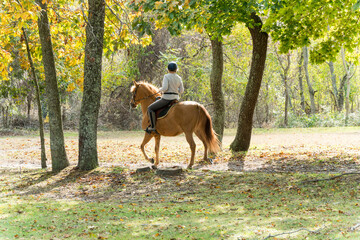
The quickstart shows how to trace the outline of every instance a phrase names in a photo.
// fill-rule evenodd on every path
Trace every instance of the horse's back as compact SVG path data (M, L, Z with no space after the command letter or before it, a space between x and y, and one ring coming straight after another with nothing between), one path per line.
M199 103L192 101L184 101L176 104L169 112L166 117L158 120L157 128L159 133L166 136L174 136L179 134L185 131L193 131L198 122L198 118L201 107Z

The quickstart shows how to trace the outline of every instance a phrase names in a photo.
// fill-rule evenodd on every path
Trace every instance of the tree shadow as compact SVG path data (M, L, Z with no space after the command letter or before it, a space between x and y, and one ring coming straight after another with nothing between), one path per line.
M244 171L245 159L247 152L233 152L231 157L228 161L228 170L231 171L242 172Z
M18 195L31 195L41 193L51 192L54 188L66 185L66 184L75 182L78 179L92 171L80 171L76 166L71 166L66 168L59 172L44 172L40 177L36 179L28 178L29 182L22 181L23 183L15 187L16 190L22 190L24 191ZM31 175L37 175L35 173Z
M320 160L299 159L292 157L282 157L284 158L270 160L264 163L264 165L256 171L272 173L288 173L292 172L307 173L331 173L350 172L359 171L360 169L359 164L352 160L332 158Z

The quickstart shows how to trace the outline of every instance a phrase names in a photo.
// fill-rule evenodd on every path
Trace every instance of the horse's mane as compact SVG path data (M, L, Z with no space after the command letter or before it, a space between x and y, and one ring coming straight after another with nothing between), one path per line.
M145 81L141 81L136 84L142 85L149 89L150 92L154 92L154 93L159 91L159 89L155 86L152 84ZM134 84L131 88L131 92L134 92L136 87Z

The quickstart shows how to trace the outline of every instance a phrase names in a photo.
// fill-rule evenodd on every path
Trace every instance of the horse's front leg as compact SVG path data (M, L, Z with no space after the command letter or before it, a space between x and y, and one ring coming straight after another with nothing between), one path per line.
M154 163L154 159L152 157L150 160L145 151L145 145L152 139L153 135L146 133L145 134L143 141L141 145L141 151L142 151L144 156L146 160L151 161L149 162Z
M155 158L155 162L153 166L153 168L157 168L157 167L159 163L159 155L160 143L161 137L160 135L156 135L155 138L155 152L156 156Z
M194 161L196 146L195 141L194 141L192 132L185 132L186 139L190 146L191 150L191 157L190 162L187 168L190 169L192 169L193 164L194 166Z

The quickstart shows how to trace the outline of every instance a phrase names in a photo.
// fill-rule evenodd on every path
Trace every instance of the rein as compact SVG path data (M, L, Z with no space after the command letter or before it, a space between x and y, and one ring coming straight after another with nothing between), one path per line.
M159 93L161 92L159 91L146 97L139 99L136 100L135 98L136 96L137 88L136 88L133 95L133 99L134 103L137 101L141 101L149 98L153 96L158 94Z

